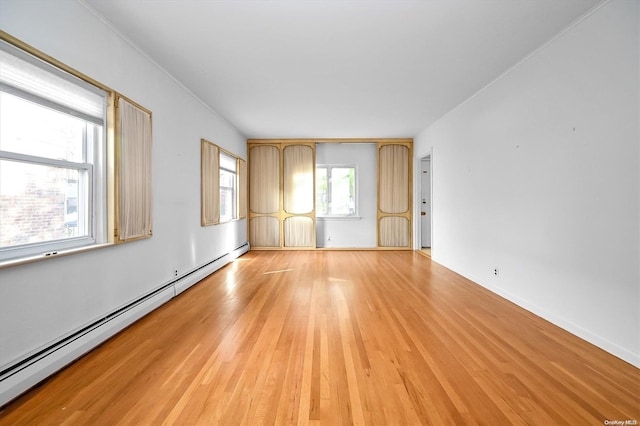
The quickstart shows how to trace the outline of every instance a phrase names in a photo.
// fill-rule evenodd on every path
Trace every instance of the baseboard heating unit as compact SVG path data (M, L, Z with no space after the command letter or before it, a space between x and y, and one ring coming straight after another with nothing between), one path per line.
M235 259L249 251L250 245L246 243L231 252L199 266L133 301L98 320L61 338L52 344L8 366L4 366L0 372L0 407L9 402L52 374L61 369L136 321L159 307L190 287Z

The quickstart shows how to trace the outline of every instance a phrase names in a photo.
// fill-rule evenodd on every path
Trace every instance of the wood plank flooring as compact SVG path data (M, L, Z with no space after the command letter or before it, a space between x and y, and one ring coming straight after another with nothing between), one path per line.
M423 256L412 252L339 251L250 252L206 279L7 406L0 413L1 425L44 424L138 425L181 424L230 425L242 424L361 425L564 424L603 425L606 420L640 420L640 370L635 368L481 288Z

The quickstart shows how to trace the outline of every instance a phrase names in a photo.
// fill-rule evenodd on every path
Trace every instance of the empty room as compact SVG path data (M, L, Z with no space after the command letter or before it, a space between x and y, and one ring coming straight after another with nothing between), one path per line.
M636 0L0 0L0 425L53 424L215 425L350 424L409 425L534 424L637 425L640 420L640 2Z

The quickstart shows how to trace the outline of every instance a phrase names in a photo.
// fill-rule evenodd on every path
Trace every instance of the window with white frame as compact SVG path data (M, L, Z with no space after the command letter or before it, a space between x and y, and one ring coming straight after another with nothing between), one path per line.
M59 250L79 247L106 241L106 173L104 164L106 153L105 137L107 92L0 39L0 260L55 253Z
M221 151L219 159L220 168L219 172L220 208L220 222L227 222L237 218L237 158Z
M316 168L316 215L320 217L325 216L357 216L356 180L356 167L348 165L318 165Z

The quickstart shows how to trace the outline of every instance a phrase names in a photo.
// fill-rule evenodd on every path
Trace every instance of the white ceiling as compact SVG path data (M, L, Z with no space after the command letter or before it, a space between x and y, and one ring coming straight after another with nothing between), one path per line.
M248 138L316 138L412 137L457 105L464 101L592 8L600 0L337 0L227 1L201 0L84 0L88 5L104 17L126 37L201 99L233 124Z

